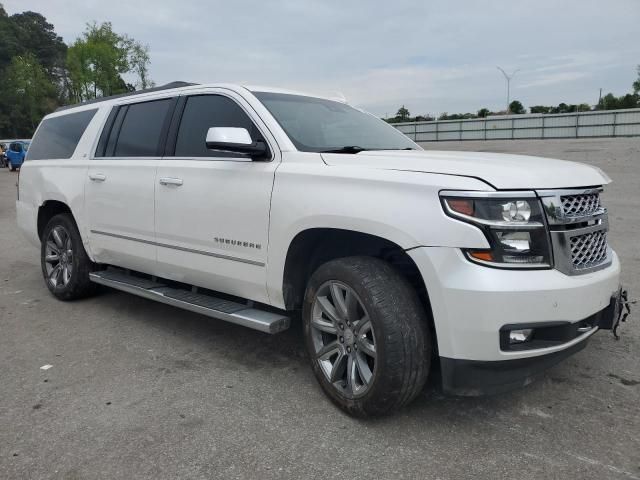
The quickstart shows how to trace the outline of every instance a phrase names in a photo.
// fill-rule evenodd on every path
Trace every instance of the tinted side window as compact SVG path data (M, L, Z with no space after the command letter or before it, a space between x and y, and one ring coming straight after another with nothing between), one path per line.
M67 159L72 156L85 130L97 111L97 109L92 109L46 119L42 122L28 150L27 160L56 159Z
M178 132L175 151L175 156L186 157L203 157L207 156L224 157L236 157L243 156L236 153L213 151L206 148L206 135L209 128L214 127L237 127L246 128L254 141L260 137L258 130L242 108L229 98L217 95L202 95L189 97L186 102Z
M124 157L157 156L163 127L172 102L171 98L129 105L117 139L114 156Z

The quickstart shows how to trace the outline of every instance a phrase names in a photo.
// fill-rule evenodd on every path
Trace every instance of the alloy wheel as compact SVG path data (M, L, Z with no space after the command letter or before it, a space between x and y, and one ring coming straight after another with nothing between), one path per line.
M61 285L66 286L71 279L73 271L73 251L71 238L70 234L65 227L57 224L50 232L46 240L45 253L45 268L48 282L55 288Z
M372 324L369 315L362 302L354 290L346 284L336 281L328 281L321 285L316 294L313 305L310 326L312 340L315 352L315 359L327 379L340 393L349 397L361 396L367 392L374 380L376 369L376 343Z

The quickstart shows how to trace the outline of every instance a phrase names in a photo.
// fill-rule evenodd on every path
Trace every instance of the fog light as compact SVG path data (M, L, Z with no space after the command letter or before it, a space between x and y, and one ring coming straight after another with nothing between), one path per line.
M522 329L518 330L511 330L509 333L509 344L517 344L526 342L531 340L533 333L533 329Z

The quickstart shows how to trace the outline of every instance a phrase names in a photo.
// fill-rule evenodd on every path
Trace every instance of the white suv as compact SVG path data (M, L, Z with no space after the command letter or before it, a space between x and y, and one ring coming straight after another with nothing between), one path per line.
M361 416L383 414L408 403L422 390L430 370L439 366L444 392L471 395L503 391L529 383L538 373L584 347L598 328L610 329L617 320L620 302L619 260L607 243L607 213L600 202L600 191L611 180L597 168L564 161L486 153L427 152L386 123L343 102L274 89L224 85L172 85L61 109L41 121L19 178L17 209L19 226L41 250L42 270L47 287L58 299L69 300L92 294L97 283L273 334L287 328L294 312L301 312L305 342L316 378L329 397L348 413Z

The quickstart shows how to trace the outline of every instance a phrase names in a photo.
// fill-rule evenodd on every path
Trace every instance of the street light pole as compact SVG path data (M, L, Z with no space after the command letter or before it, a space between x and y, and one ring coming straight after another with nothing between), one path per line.
M497 66L497 70L498 68L502 73L505 78L507 85L507 107L506 109L507 113L510 113L510 107L509 109L510 101L510 82L514 75L521 69L517 69L513 71L510 75L505 72L501 67Z

